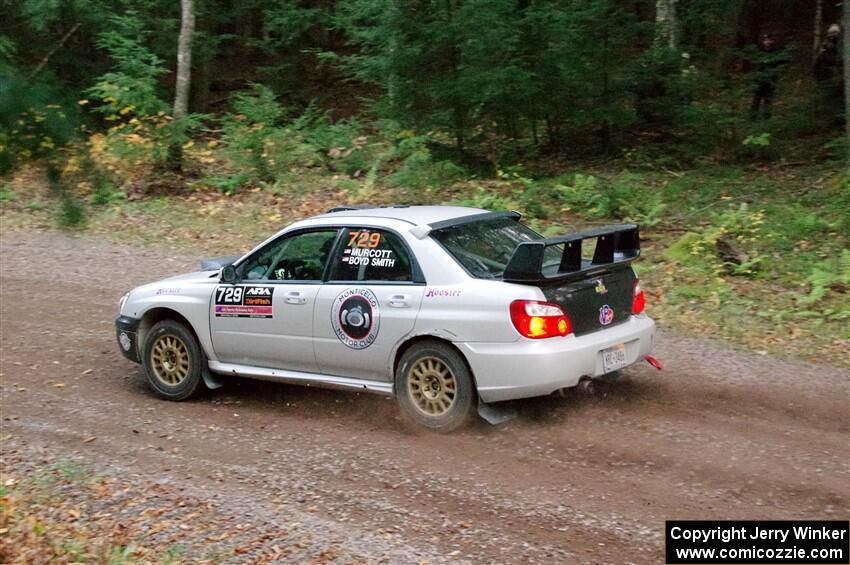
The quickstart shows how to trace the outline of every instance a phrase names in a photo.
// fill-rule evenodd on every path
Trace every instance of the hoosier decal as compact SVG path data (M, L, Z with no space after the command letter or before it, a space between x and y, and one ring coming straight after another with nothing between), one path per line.
M335 298L331 312L331 321L334 332L339 340L349 348L358 350L367 348L374 342L378 334L380 322L380 317L377 297L371 290L364 288L352 288L344 291Z
M220 286L216 288L215 303L215 317L273 318L273 298L274 286Z

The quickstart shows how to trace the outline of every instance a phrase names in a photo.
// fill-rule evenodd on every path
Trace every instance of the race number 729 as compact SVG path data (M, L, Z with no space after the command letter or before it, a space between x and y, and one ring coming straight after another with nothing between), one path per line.
M378 232L369 233L368 231L350 231L349 234L350 238L347 247L370 248L375 248L380 244L381 238L381 234Z
M220 287L217 289L216 304L241 304L242 301L243 287Z

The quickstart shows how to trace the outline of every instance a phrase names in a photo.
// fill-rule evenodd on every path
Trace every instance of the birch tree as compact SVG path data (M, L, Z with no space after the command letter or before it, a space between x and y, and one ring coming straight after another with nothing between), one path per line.
M191 60L192 36L194 31L195 21L193 6L193 0L181 0L181 24L178 41L177 66L175 94L173 113L175 120L182 118L188 113L188 105L191 81Z
M665 45L672 50L677 49L679 44L678 29L678 21L676 13L676 8L677 0L656 0L656 40L659 45Z
M812 57L815 58L819 51L822 41L823 13L823 0L816 0L815 7L814 27L813 38L813 44Z
M182 166L182 139L181 130L184 126L183 119L188 113L188 109L191 81L191 64L192 36L194 31L195 19L193 4L193 0L181 0L181 24L178 39L177 68L175 86L175 96L172 115L174 122L173 140L169 148L168 165L175 170L179 170Z

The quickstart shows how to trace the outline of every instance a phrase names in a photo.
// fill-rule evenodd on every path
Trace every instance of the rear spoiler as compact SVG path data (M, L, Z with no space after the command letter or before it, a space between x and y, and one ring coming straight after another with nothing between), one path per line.
M634 224L620 224L596 228L568 235L520 243L515 250L506 267L503 276L503 281L521 283L558 281L566 279L589 276L607 269L613 265L628 264L640 255L639 226ZM545 248L562 244L564 248L556 275L544 276L543 269ZM590 261L584 260L582 254L582 242L588 239L597 239L593 257Z

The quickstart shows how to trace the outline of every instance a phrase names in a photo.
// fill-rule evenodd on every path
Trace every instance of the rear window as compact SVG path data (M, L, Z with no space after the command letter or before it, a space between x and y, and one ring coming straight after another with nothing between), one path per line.
M543 239L542 235L513 219L507 218L499 218L448 227L432 232L431 236L436 240L474 277L492 279L501 277L510 258L520 243ZM544 260L544 270L558 268L563 250L563 246L552 246L546 249Z

